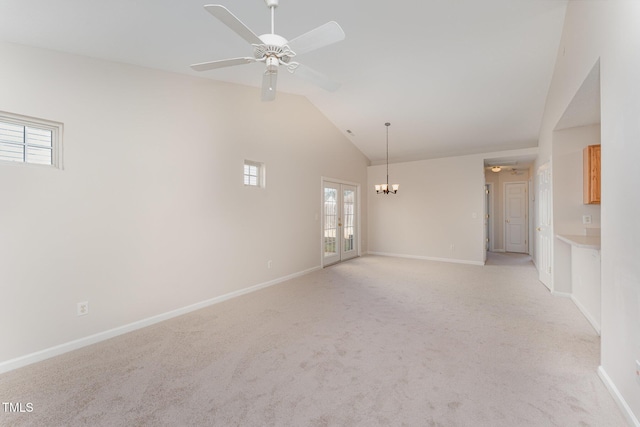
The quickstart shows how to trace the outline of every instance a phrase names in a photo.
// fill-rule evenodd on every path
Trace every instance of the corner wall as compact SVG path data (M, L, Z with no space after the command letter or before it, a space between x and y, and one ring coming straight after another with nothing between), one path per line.
M601 360L600 375L624 411L630 423L640 426L640 380L636 374L636 361L640 359L640 248L640 226L637 218L640 207L637 185L640 180L640 169L636 166L640 155L640 128L637 121L640 116L640 55L640 25L640 2L623 0L601 2L571 1L568 6L562 39L553 78L548 95L540 136L540 165L552 158L553 131L573 97L599 58L601 85L602 191L601 226L602 242L601 284L602 288L601 327Z

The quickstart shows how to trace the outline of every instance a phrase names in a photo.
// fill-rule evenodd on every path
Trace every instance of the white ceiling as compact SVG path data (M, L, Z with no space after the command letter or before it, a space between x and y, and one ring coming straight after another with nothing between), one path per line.
M390 162L402 161L530 147L535 146L560 39L566 6L566 0L342 0L282 0L276 11L276 33L291 39L330 20L338 21L346 33L345 41L295 58L343 84L337 92L325 92L281 70L277 90L304 95L376 165L385 161L385 122L392 122L389 130ZM188 68L193 63L251 55L252 47L204 10L203 5L217 0L1 0L0 5L0 40L35 46L258 87L261 82L262 64L254 64L197 73ZM270 33L270 14L263 0L218 0L257 34Z

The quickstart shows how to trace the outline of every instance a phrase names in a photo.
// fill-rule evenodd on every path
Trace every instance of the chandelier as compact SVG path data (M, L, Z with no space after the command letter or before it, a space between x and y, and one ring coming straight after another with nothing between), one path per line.
M388 171L389 165L389 147L388 149L389 141L388 134L389 130L390 122L385 123L386 129L386 150L387 148L386 157L386 172L387 170L386 179L386 184L375 185L375 189L377 194L387 194L391 193L396 194L399 188L399 184L394 184L389 187L389 175Z

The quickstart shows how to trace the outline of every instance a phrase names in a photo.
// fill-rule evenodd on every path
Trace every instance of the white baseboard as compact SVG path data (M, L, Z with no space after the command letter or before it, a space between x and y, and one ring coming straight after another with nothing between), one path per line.
M368 252L369 255L373 255L394 257L403 258L414 259L443 262L463 264L484 266L484 262L480 261L473 261L456 259L448 258L443 258L423 256L419 256L400 254L380 252Z
M552 289L551 294L554 296L571 299L572 298L572 294L570 293L554 291Z
M305 270L229 293L207 300L138 321L72 341L6 361L0 363L0 374L22 367L93 344L130 332L203 308L249 293L307 274L320 269L320 265L312 268Z
M601 329L599 321L596 320L584 306L580 301L576 299L574 295L571 295L571 299L578 308L589 322L594 328L599 336L601 335Z
M635 427L640 427L640 422L614 384L602 366L598 366L598 375L605 385L619 407L623 413L629 424Z

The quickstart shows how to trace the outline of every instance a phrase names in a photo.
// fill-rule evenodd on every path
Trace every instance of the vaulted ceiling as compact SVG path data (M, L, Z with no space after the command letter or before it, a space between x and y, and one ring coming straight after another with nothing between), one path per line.
M389 131L390 161L402 161L530 147L535 146L559 45L567 0L396 0L392 2L372 0L281 0L275 14L275 32L289 40L328 21L337 21L346 33L345 41L299 56L297 60L342 84L336 92L326 92L283 70L279 74L278 91L304 95L376 165L385 161L385 122L392 122ZM204 10L204 0L28 0L3 0L0 4L0 40L258 87L265 66L257 63L199 73L190 69L189 64L213 60L253 55L249 44ZM270 32L270 13L263 0L218 0L258 35Z

